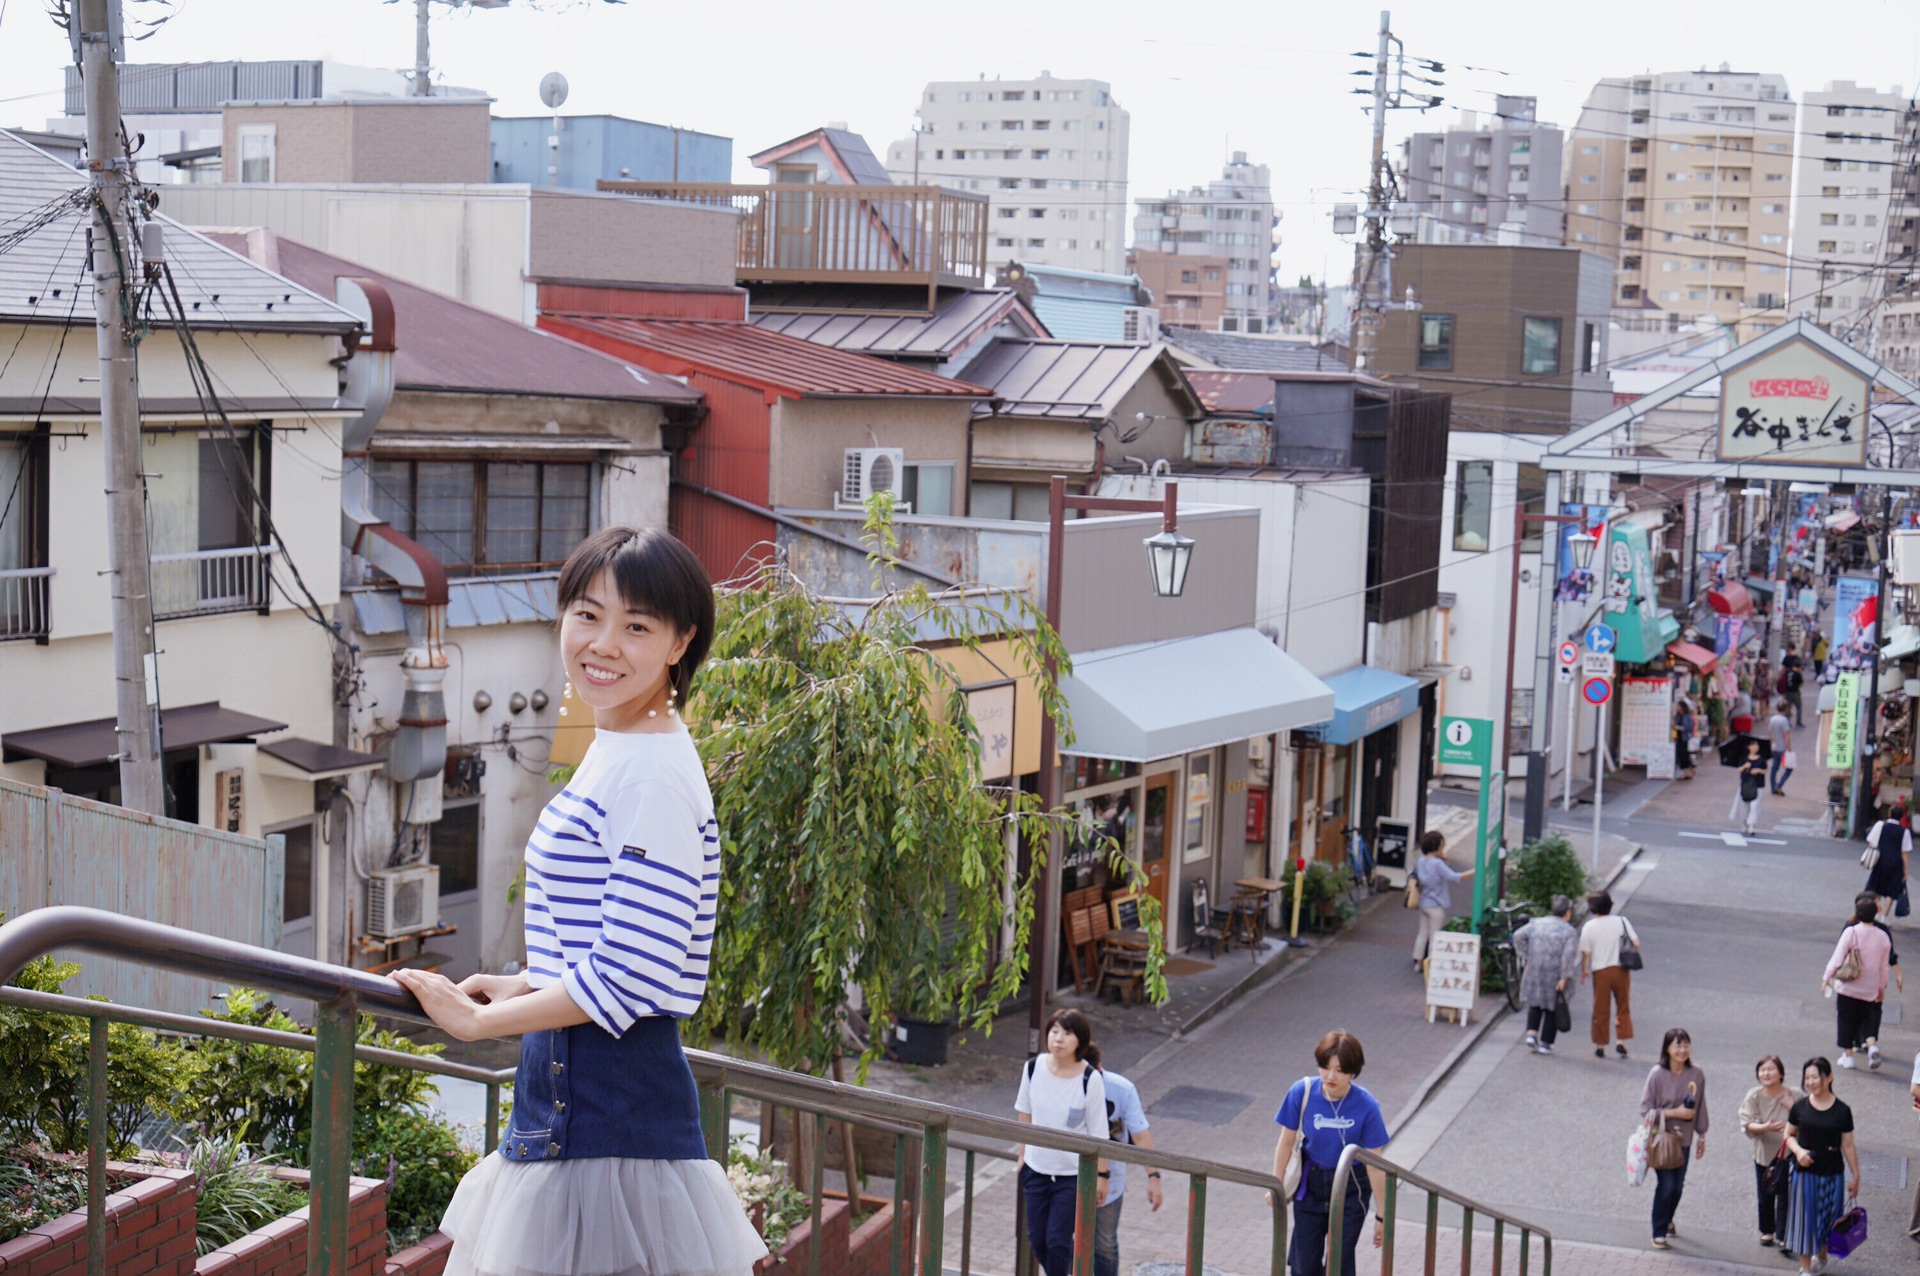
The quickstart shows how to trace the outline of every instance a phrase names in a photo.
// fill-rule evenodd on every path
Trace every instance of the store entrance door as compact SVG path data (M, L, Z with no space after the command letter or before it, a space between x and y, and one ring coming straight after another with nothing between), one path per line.
M1365 737L1362 752L1362 770L1359 799L1360 830L1370 843L1375 834L1378 818L1392 816L1400 738L1400 723L1392 723Z
M1147 879L1147 891L1159 902L1168 935L1179 933L1168 908L1171 853L1177 830L1172 799L1178 775L1176 771L1146 777L1142 826L1141 865Z

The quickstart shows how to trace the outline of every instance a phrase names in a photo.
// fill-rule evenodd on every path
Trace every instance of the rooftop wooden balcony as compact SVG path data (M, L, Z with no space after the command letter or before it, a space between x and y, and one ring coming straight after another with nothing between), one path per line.
M989 201L983 196L926 186L797 184L787 185L740 185L716 183L657 183L602 179L600 191L734 209L739 215L735 280L740 283L841 283L918 285L930 289L980 287L985 281Z

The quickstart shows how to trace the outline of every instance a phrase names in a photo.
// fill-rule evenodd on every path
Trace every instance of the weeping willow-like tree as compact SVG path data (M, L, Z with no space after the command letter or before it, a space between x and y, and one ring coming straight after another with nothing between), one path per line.
M822 600L778 563L721 591L715 637L690 719L713 789L725 857L710 977L694 1034L722 1031L785 1068L824 1074L843 1053L842 1006L857 987L875 1027L860 1072L880 1053L881 1028L906 998L914 1014L990 1029L993 1013L1023 982L1032 911L1052 819L1032 795L980 783L980 742L959 676L930 650L928 638L978 651L984 641L1005 639L1037 690L1043 711L1065 716L1058 688L1044 673L1049 652L1065 672L1070 658L1042 615L1021 595L933 593L923 587L879 588L897 549L885 497L869 507L867 526L877 597L855 609ZM1009 825L1034 851L1007 901ZM1166 996L1157 937L1147 978L1150 997ZM1121 875L1135 871L1110 845L1109 861ZM1009 921L1014 941L998 953L996 942Z

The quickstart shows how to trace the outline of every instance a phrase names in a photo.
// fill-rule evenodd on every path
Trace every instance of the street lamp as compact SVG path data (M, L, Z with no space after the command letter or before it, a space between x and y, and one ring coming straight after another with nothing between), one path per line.
M1585 571L1590 568L1594 551L1597 546L1599 538L1591 532L1582 530L1569 537L1570 548L1576 569Z
M1044 615L1050 630L1059 633L1063 589L1065 512L1161 513L1162 531L1144 540L1156 594L1164 598L1181 597L1195 541L1177 532L1177 482L1167 481L1160 500L1068 495L1065 476L1055 475L1050 479L1048 557ZM1040 1053L1051 980L1056 962L1052 921L1054 892L1059 883L1058 825L1050 830L1046 867L1035 902L1033 922L1029 932L1029 1054ZM1042 809L1051 815L1061 804L1060 771L1056 757L1057 725L1051 713L1043 715L1041 727L1039 790ZM1058 668L1050 644L1044 670L1049 684L1057 682Z
M1143 542L1149 553L1150 567L1156 592L1159 597L1178 597L1182 595L1194 543L1191 538L1169 529L1147 538Z

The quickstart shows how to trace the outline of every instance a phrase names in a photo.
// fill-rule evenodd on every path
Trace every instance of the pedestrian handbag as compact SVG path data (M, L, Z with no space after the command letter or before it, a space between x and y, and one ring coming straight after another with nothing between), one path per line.
M1618 964L1620 968L1629 971L1638 971L1644 968L1643 957L1626 921L1622 918L1622 930L1618 953Z
M1772 1161L1768 1164L1765 1174L1765 1190L1768 1196L1775 1197L1786 1195L1790 1187L1792 1170L1795 1162L1784 1140Z
M1554 1010L1555 1028L1556 1034L1570 1032L1572 1027L1572 1020L1570 1008L1564 990L1557 990Z
M1796 769L1797 761L1797 753L1791 749L1783 753L1782 762L1783 770L1789 772Z
M1671 1170L1680 1167L1685 1162L1686 1139L1683 1134L1672 1129L1666 1118L1662 1116L1647 1145L1647 1158L1649 1166L1655 1170Z
M1637 1187L1644 1181L1649 1167L1648 1158L1648 1148L1653 1132L1653 1121L1651 1116L1643 1119L1630 1135L1627 1147L1627 1174L1629 1186Z
M1902 890L1896 901L1893 911L1895 917L1903 918L1909 916L1911 911L1911 906L1907 887L1903 884Z
M1868 1239L1868 1218L1864 1208L1856 1203L1833 1224L1829 1234L1828 1253L1833 1258L1845 1259Z
M1866 848L1860 856L1861 867L1871 872L1878 865L1880 854L1878 839L1881 825L1876 823L1870 833L1866 844Z
M1405 894L1405 907L1409 909L1417 909L1421 907L1422 895L1421 888L1416 875L1409 871Z
M1282 1175L1282 1183L1285 1196L1289 1199L1299 1200L1305 1185L1305 1150L1304 1131L1307 1107L1312 1095L1313 1082L1310 1077L1306 1082L1293 1152Z
M1860 979L1862 972L1862 962L1857 945L1847 950L1835 971L1833 977L1836 982L1850 982Z
M1752 773L1743 771L1740 780L1739 792L1741 801L1751 803L1759 797L1761 785L1761 780L1759 776Z

